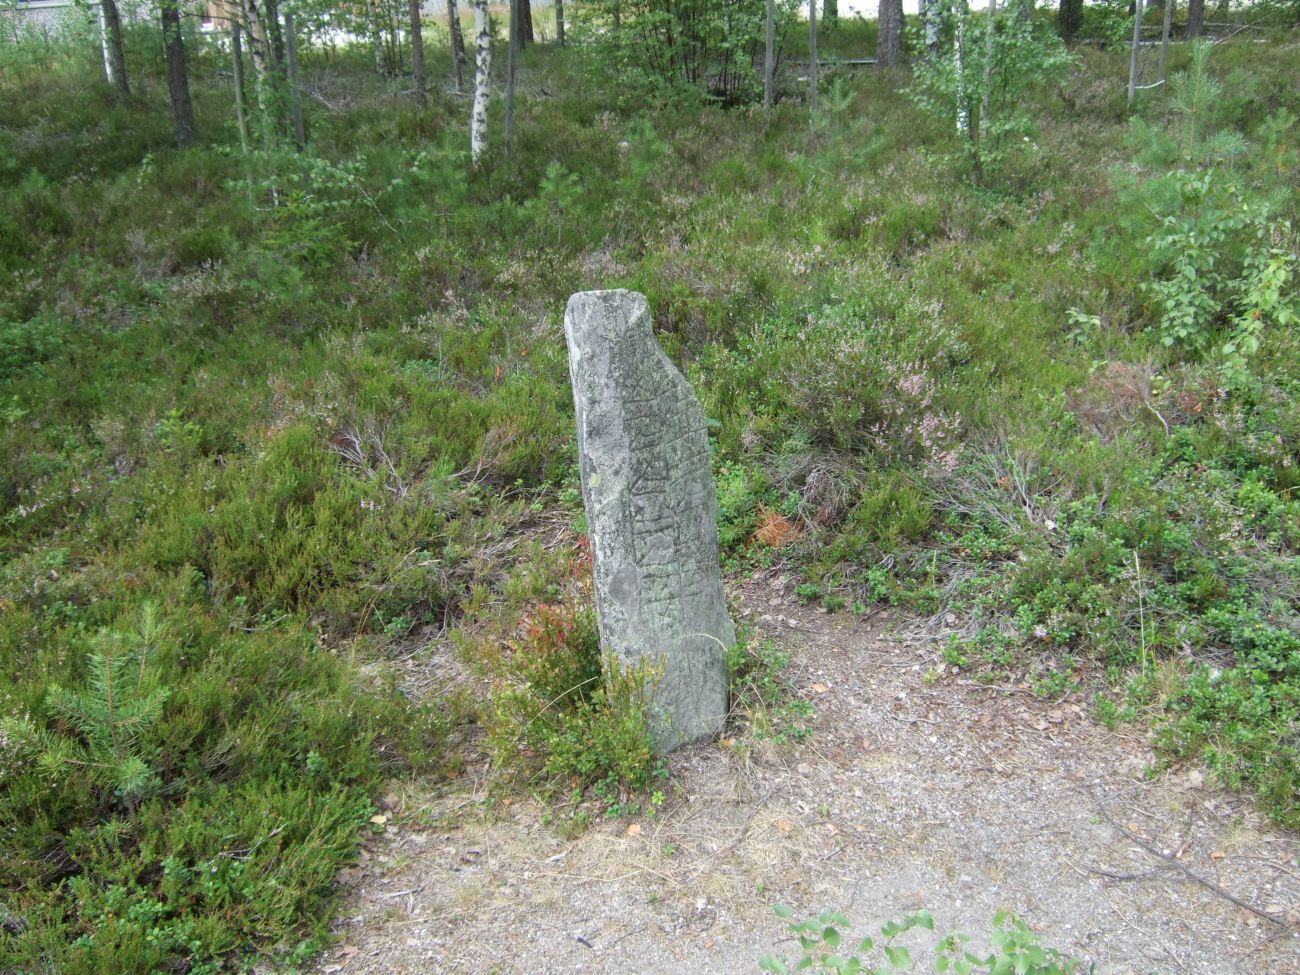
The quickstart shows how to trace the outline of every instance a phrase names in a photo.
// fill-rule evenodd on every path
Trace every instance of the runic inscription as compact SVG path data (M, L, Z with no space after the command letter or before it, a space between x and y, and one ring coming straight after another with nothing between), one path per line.
M734 630L726 608L719 565L716 520L717 505L705 419L691 387L655 341L646 297L629 291L614 290L574 294L568 303L565 326L576 412L581 479L593 551L596 600L602 648L629 664L651 658L663 669L652 696L656 747L661 752L720 730L727 711L728 697L724 653L734 642Z

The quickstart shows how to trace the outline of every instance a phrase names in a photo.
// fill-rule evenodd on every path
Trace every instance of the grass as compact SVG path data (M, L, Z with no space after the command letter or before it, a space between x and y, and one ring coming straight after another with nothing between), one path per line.
M455 768L454 725L520 703L418 701L401 689L392 657L447 627L475 666L523 687L524 704L568 690L573 660L521 676L502 662L521 616L570 600L570 552L528 541L550 510L572 510L576 484L561 310L574 289L624 286L647 293L660 337L714 417L725 560L735 569L784 558L802 573L806 598L863 607L882 600L957 621L944 656L981 674L1022 673L1050 692L1083 683L1104 689L1102 713L1150 719L1169 760L1205 759L1227 785L1253 788L1280 822L1295 825L1300 659L1297 618L1300 460L1295 332L1266 328L1246 382L1228 386L1214 345L1162 345L1152 248L1169 160L1156 136L1178 125L1164 90L1142 95L1139 126L1125 120L1122 51L1082 49L1068 87L1032 105L1038 135L976 187L943 120L926 116L905 93L903 72L833 76L815 133L795 97L769 117L658 92L628 96L587 48L527 50L514 154L468 168L465 100L441 92L417 113L399 80L376 78L364 52L305 52L310 150L239 157L222 54L196 41L193 86L203 143L184 154L170 149L165 90L143 29L128 37L136 98L114 106L90 45L68 46L39 66L8 48L0 90L0 458L0 714L7 720L0 750L0 968L25 972L206 971L301 963L327 936L335 872L352 857L386 778ZM1297 49L1293 39L1216 49L1212 69L1225 86L1208 122L1255 147L1217 166L1284 220L1294 214ZM576 702L629 771L580 770L616 804L641 785L635 734L587 699ZM129 662L133 693L157 713L124 731L95 689L106 648ZM740 704L797 732L805 715L780 713L765 689L780 651L761 650ZM590 757L564 722L548 731L564 776ZM851 53L870 43L865 29L843 22L825 45ZM780 523L794 541L780 550L753 542L759 527ZM99 735L111 743L91 767L66 762Z

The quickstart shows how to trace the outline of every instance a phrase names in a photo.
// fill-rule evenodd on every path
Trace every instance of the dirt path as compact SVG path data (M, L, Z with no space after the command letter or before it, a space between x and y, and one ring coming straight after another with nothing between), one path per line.
M346 942L323 958L320 972L366 975L413 973L740 973L757 971L756 959L773 950L795 953L770 905L784 901L804 917L832 907L853 917L858 930L922 906L933 912L939 929L983 935L999 907L1018 911L1048 943L1097 965L1097 973L1300 974L1300 838L1269 828L1247 800L1210 790L1194 768L1146 779L1151 753L1135 730L1112 733L1089 719L1081 703L1044 701L1015 689L987 689L958 677L927 684L923 675L938 663L936 648L906 641L870 625L797 607L777 582L751 583L743 602L758 630L793 651L796 683L817 707L817 733L804 744L745 759L714 742L674 754L672 779L682 786L657 817L608 821L571 840L546 824L546 809L527 800L479 817L470 791L433 800L405 796L392 824L364 862L340 878L353 889L338 932Z

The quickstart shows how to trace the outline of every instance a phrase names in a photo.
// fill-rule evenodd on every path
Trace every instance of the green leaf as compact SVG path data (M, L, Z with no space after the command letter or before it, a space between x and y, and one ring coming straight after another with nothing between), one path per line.
M775 973L775 975L787 975L789 969L784 960L774 956L768 955L761 958L758 963L761 971Z
M822 941L828 947L833 949L839 946L841 942L841 936L838 930L833 927L827 926L822 933Z
M773 910L776 915L783 919L788 919L792 917L794 913L793 909L787 905L779 903L773 906Z
M888 960L893 967L897 970L910 970L913 965L913 960L908 949L901 946L885 946L884 950Z

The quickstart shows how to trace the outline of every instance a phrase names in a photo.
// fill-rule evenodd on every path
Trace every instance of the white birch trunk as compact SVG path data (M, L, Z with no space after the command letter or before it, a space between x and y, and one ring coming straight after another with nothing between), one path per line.
M955 68L956 72L957 130L960 136L965 137L969 134L970 122L964 73L964 48L966 17L966 7L965 0L962 1L957 12L956 30L954 48Z
M939 46L939 23L940 13L939 0L925 0L921 13L924 24L924 33L927 56L932 58L937 55Z
M476 39L476 59L475 86L471 120L471 161L477 164L487 148L488 107L490 94L490 40L488 10L488 0L474 0Z
M104 10L102 4L98 8L98 19L102 54L106 80L111 84L116 84L116 79L114 74L109 44L108 29Z

